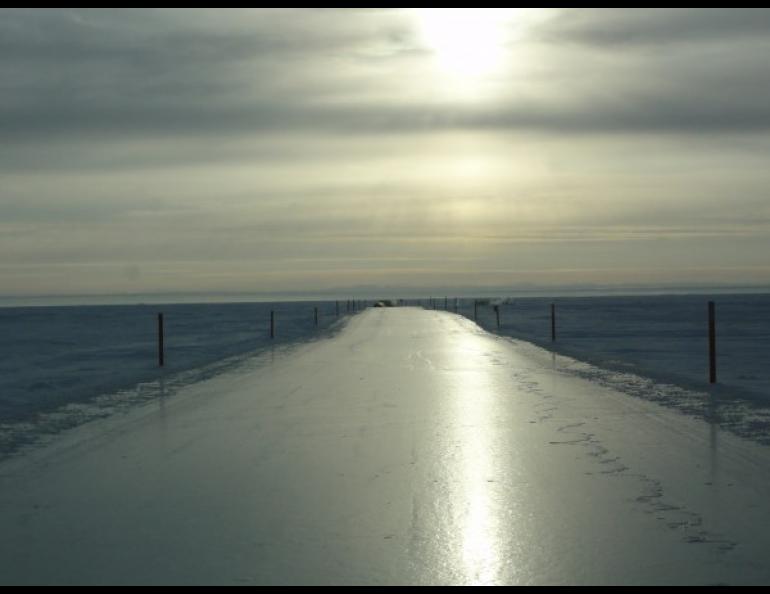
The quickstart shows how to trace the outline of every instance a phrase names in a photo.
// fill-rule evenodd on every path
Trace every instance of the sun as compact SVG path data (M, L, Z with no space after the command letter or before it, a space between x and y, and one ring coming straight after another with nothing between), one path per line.
M492 75L502 67L505 58L507 46L515 29L516 20L525 9L517 8L414 8L423 45L434 54L437 65L444 73L460 79L473 79Z

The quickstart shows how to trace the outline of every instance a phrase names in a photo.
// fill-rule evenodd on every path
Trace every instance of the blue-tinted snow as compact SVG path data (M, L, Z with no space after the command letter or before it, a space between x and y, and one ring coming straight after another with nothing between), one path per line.
M165 305L0 308L0 451L12 449L39 430L54 431L103 414L123 402L156 395L160 385L164 389L211 374L244 357L274 346L283 346L320 336L338 321L335 302L327 303L251 303L247 304ZM164 312L166 365L162 372L157 366L157 315ZM276 340L269 340L270 310L276 311ZM319 307L319 328L315 326L314 307ZM345 315L346 303L340 303L341 315Z
M694 295L682 296L609 297L507 299L491 300L478 307L478 323L491 332L528 341L592 365L572 364L572 372L633 394L716 420L744 435L770 443L770 295ZM709 386L708 301L715 301L717 309L717 334L718 386ZM557 304L557 343L551 343L551 303ZM473 299L459 302L460 313L474 319ZM494 304L500 304L501 328L497 328Z
M318 303L278 303L0 308L0 452L8 451L46 431L56 431L131 403L158 396L158 392L211 375L273 345L286 345L320 336L337 322L334 302ZM764 295L674 296L502 299L478 307L478 322L485 329L540 345L576 359L569 367L571 372L686 411L717 419L741 433L770 443L770 296ZM707 303L713 299L717 303L719 387L708 387ZM160 373L157 366L157 312L165 313L167 367ZM557 303L558 342L550 344L550 303ZM269 311L276 310L277 340L269 340ZM473 299L459 302L459 312L473 319ZM502 327L498 331L492 304L500 302ZM313 308L320 308L320 329L314 327ZM345 302L339 304L344 317Z

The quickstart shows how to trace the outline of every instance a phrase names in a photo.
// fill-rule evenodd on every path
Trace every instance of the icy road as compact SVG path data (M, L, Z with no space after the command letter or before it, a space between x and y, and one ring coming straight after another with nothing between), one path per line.
M467 320L445 313L403 309L368 311L352 319L338 336L255 358L240 369L194 385L125 416L84 426L47 447L0 464L0 584L647 584L770 584L770 456L767 448L743 441L705 423L570 375L572 362L529 345L489 336Z

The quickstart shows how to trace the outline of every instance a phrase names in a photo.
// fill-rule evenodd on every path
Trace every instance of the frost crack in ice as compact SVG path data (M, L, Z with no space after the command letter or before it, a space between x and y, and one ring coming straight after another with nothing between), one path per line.
M551 441L549 445L574 445L589 444L594 442L594 435L590 434L582 434L582 436L571 440L561 441Z
M549 445L572 445L589 444L596 443L594 434L580 432L582 433L577 433L574 439L563 441L551 441ZM562 434L569 435L570 430L582 428L586 423L579 423L563 426L557 429L557 432Z
M574 439L562 441L552 441L549 445L562 446L579 446L585 448L587 456L604 468L594 475L615 479L634 480L639 482L642 492L634 501L641 505L647 515L653 515L670 530L682 534L682 541L689 544L714 545L720 553L727 553L735 549L737 543L701 528L704 522L702 516L685 508L664 501L664 489L661 482L641 474L631 474L631 469L622 462L620 457L613 457L608 449L601 444L593 433L581 431L587 423L581 422L561 426L555 431L566 436L574 436Z

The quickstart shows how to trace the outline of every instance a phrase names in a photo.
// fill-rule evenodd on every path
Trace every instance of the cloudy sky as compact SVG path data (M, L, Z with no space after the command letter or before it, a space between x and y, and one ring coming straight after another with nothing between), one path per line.
M314 291L361 286L432 288L770 284L770 10L743 8L535 9L0 9L0 295L208 292Z

